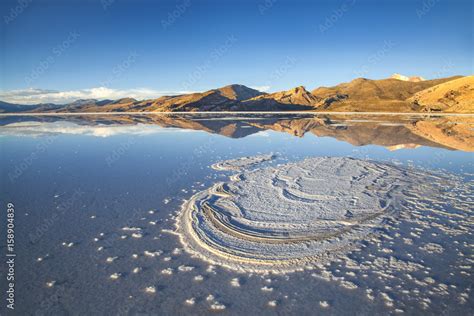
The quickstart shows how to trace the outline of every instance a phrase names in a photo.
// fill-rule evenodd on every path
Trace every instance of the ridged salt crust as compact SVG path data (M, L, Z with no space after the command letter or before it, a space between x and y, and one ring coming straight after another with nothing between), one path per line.
M236 159L227 160L216 163L211 166L214 170L225 171L232 170L236 171L240 170L244 168L250 168L256 165L260 164L264 162L270 161L276 157L275 155L271 154L261 155L249 157L244 157Z
M446 180L437 176L387 164L349 158L329 157L312 158L275 167L247 170L261 162L270 160L271 156L256 156L217 163L219 170L242 170L237 174L231 175L229 182L222 182L196 194L184 204L177 220L177 230L185 250L209 262L243 272L280 273L301 270L348 253L360 246L361 242L384 225L387 220L406 210L404 199L414 195L437 196L437 185L420 187L420 183L441 182Z

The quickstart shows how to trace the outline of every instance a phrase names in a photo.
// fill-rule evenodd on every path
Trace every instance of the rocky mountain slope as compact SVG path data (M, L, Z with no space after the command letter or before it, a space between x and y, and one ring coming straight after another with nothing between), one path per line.
M432 80L425 80L420 77L408 77L394 74L394 78L375 80L360 78L331 87L319 87L310 92L301 86L285 91L267 94L242 85L230 85L220 88L198 93L169 96L164 96L159 98L139 101L131 98L125 98L117 100L80 100L64 105L47 104L29 105L17 105L0 101L0 113L31 112L77 113L98 112L102 113L111 112L178 112L241 111L309 111L346 112L415 112L438 111L470 113L474 113L473 101L473 76L465 77L457 76Z
M272 110L313 110L315 105L319 100L302 86L291 89L291 90L261 95L245 101L243 102L244 108L250 111L254 109L261 110L261 109Z
M348 83L343 83L333 87L321 87L311 91L315 97L324 100L316 105L319 110L323 109L327 111L353 111L358 112L362 111L399 112L412 112L417 110L410 104L412 103L405 101L419 91L456 79L461 77L457 76L447 78L414 82L395 79L389 79L373 80L361 78L356 79Z
M420 111L438 111L464 113L470 113L474 112L474 76L468 76L440 84L421 91L417 93L408 100L416 105Z

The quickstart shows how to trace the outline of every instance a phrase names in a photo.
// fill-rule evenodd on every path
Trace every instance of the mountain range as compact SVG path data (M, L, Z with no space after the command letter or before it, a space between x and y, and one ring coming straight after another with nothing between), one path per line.
M0 101L0 113L79 113L98 112L102 113L113 112L202 112L215 111L219 112L232 111L310 111L337 112L436 112L459 113L474 113L474 76L456 76L431 80L426 80L421 77L409 77L398 74L394 74L391 78L376 80L357 78L347 83L343 83L330 87L319 87L311 91L302 86L297 87L290 90L272 93L266 93L238 84L229 85L224 87L203 92L169 96L163 96L155 99L141 100L130 98L124 98L116 100L79 100L66 104L42 104L26 105L14 104Z

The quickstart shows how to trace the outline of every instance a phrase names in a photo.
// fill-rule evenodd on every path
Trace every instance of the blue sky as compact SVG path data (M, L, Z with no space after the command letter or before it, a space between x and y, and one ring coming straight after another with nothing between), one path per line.
M207 1L189 0L167 1L133 1L119 0L75 1L7 0L0 3L1 18L0 87L4 97L9 91L30 89L31 93L55 92L58 98L82 96L78 91L87 91L86 96L100 96L105 93L129 94L137 97L165 93L205 90L233 83L239 83L269 91L285 90L301 84L310 89L323 85L332 85L359 77L384 78L396 72L408 75L420 75L426 78L444 77L457 74L468 75L473 73L473 12L472 1L433 0L379 1L348 0L344 1L303 1L267 0L245 1Z

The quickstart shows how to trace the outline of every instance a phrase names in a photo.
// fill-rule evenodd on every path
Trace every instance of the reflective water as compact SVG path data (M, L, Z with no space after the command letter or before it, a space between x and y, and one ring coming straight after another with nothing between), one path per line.
M269 115L238 116L174 115L105 115L101 116L44 116L0 117L1 198L3 203L14 202L16 218L16 313L23 314L207 314L212 311L224 314L311 314L322 312L333 314L428 313L473 313L472 284L472 191L469 186L473 177L474 117L444 117ZM464 185L449 198L462 200L462 206L443 207L445 212L461 212L462 222L448 216L442 227L430 226L429 217L412 219L411 223L365 241L363 247L343 260L309 270L280 275L241 274L190 256L174 233L174 216L180 212L182 203L194 194L228 178L229 174L213 170L209 166L222 160L270 153L277 154L279 164L311 157L353 157L460 176ZM420 202L413 210L437 208ZM450 222L458 225L458 231L445 225ZM5 254L5 236L2 232L2 249ZM439 252L433 244L442 245L443 251ZM6 290L6 283L1 281L1 291ZM1 265L0 271L6 272L6 265ZM433 224L440 219L433 216Z

